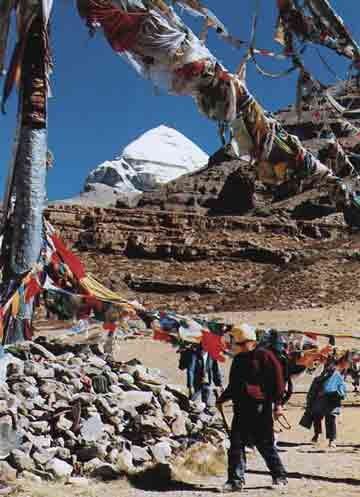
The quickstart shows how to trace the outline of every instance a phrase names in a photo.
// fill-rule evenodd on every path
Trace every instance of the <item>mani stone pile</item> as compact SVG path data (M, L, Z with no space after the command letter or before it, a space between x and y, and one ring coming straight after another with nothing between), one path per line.
M13 347L12 352L5 355L8 361L6 381L0 384L0 473L2 481L10 481L20 477L37 480L75 477L85 475L108 479L122 475L140 472L159 464L168 464L198 442L207 442L217 447L224 443L224 434L218 418L206 413L203 403L189 401L181 387L169 384L158 370L150 370L141 365L136 359L126 363L115 363L103 355L100 345L67 347L55 356L48 342L27 342Z

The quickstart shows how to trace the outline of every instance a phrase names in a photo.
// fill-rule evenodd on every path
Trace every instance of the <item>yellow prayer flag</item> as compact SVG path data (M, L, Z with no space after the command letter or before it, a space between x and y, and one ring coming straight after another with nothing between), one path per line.
M13 317L15 317L18 315L20 304L20 295L18 291L17 290L13 297L12 301L12 305L11 312Z

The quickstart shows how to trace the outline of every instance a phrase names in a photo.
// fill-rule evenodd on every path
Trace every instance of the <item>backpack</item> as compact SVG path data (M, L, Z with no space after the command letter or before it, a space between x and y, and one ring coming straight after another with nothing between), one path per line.
M193 351L190 349L186 349L180 352L179 365L179 369L182 370L187 370L190 365L192 357Z

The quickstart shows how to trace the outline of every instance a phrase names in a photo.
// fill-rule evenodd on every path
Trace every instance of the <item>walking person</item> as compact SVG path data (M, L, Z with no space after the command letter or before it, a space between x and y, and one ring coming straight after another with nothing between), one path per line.
M358 355L354 355L351 360L349 368L346 372L344 376L344 378L345 382L348 375L351 377L354 389L354 393L358 394L359 392L360 380L360 358Z
M278 419L282 414L282 406L284 391L284 379L281 365L271 351L257 347L255 330L247 325L232 328L231 333L235 342L234 348L235 354L230 373L229 384L218 400L218 406L227 401L232 400L234 413L231 430L230 447L228 454L228 479L222 491L226 492L241 491L245 484L246 462L246 446L252 446L256 447L264 459L271 474L274 487L285 487L287 483L286 473L274 443L274 423L273 418Z
M223 377L219 363L214 359L202 348L201 344L195 344L180 352L180 359L179 368L187 371L187 385L190 399L195 400L201 396L201 400L206 406L207 410L214 408L215 404L214 387L222 389L223 385Z
M322 432L322 421L325 417L325 425L326 437L329 442L329 448L336 448L337 429L336 422L337 417L340 413L341 404L346 396L346 385L344 379L344 374L349 367L350 363L348 353L341 357L332 361L324 370L317 383L316 395L312 402L311 410L314 426L314 436L312 442L317 443Z

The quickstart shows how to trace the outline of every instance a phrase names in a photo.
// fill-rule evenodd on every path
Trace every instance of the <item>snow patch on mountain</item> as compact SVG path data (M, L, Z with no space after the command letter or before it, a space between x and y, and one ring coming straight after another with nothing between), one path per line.
M143 191L153 190L158 186L173 180L184 174L194 172L207 164L209 156L191 141L175 129L162 125L147 132L125 147L121 156L111 161L106 161L90 172L85 184L85 191L92 183L100 183L111 187L121 194L137 195Z

